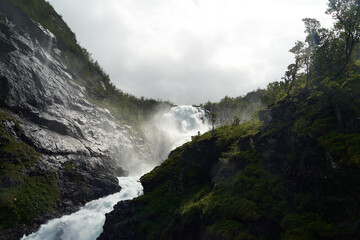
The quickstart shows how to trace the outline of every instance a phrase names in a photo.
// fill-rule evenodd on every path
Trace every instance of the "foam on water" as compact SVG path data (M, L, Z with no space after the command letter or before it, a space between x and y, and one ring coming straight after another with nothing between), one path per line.
M154 153L152 161L148 159L142 162L134 161L133 166L128 169L132 177L119 177L119 185L123 188L120 192L89 202L77 212L52 220L45 224L41 225L38 231L22 238L22 240L94 240L101 234L103 225L105 221L105 214L113 210L114 205L119 201L135 198L143 193L143 189L138 177L144 174L162 162L173 149L191 140L191 136L197 135L199 132L203 133L209 130L210 126L207 120L206 113L203 109L191 106L177 106L165 112L159 112L150 123L148 127L147 133L149 137L151 147Z
M94 240L101 234L105 219L105 214L113 210L114 205L119 201L131 199L140 195L143 193L141 184L136 178L130 177L119 177L119 184L122 188L120 192L89 202L77 212L70 215L67 215L60 218L51 220L47 224L43 224L37 232L28 236L24 236L21 240Z
M165 112L159 112L147 126L145 130L150 140L150 142L154 154L153 158L156 159L157 163L158 164L165 160L170 152L172 150L191 140L191 137L199 133L203 133L209 130L211 126L208 121L207 114L203 108L184 105L171 108L171 109Z

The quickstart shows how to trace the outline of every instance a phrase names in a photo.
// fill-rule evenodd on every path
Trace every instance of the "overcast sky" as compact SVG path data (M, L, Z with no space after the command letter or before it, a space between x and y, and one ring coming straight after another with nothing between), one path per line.
M172 101L177 104L197 104L209 101L218 101L226 95L235 97L259 88L265 88L269 82L280 80L286 68L293 60L293 56L288 51L296 41L305 39L303 17L317 18L326 27L331 27L331 17L325 14L328 0L174 0L48 0L75 33L80 44L88 50L110 76L112 82L123 91L138 96Z

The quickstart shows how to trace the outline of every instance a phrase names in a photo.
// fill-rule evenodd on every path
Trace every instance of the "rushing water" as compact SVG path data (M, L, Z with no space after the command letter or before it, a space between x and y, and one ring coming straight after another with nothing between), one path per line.
M171 108L169 111L160 113L156 115L149 125L146 132L151 142L152 149L154 153L154 157L158 163L166 159L171 150L191 140L191 136L196 136L199 132L203 133L209 130L210 126L208 121L207 114L204 109L198 107L188 106L179 106Z
M120 192L89 202L77 212L52 220L47 223L42 225L38 231L28 236L24 236L21 240L95 240L101 234L103 225L105 221L105 214L113 210L114 205L119 201L134 198L142 194L142 186L137 177L119 177L119 184L122 188ZM156 157L161 158L167 156L171 150L190 140L192 136L209 129L209 125L207 120L205 110L190 106L179 106L171 109L167 112L160 114L155 118L151 128L155 130L148 133L153 135L151 139L152 148L159 152ZM134 176L145 173L141 170L137 171L129 172ZM161 161L156 161L157 164Z
M131 177L119 177L119 184L122 188L120 192L89 202L77 212L70 215L67 215L60 218L49 221L47 224L43 224L37 232L21 239L23 240L87 240L96 239L101 234L105 219L105 214L113 210L113 206L119 201L124 200L131 199L142 194L142 186L138 179Z

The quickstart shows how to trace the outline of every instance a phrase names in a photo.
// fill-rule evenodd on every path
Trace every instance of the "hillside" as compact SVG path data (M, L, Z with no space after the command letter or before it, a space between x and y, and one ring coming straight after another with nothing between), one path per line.
M87 51L78 44L75 35L47 1L41 0L1 0L0 5L0 166L0 239L19 239L23 234L32 232L41 224L49 219L73 212L88 201L116 192L120 189L116 176L126 175L130 165L142 160L151 160L151 150L145 141L140 126L157 107L170 104L150 99L138 98L119 90L110 82L109 77Z
M163 164L141 178L145 194L131 201L119 202L112 213L107 214L103 233L98 239L215 239L219 240L246 239L286 240L345 239L360 239L360 188L360 95L359 34L360 18L359 3L355 1L334 1L330 0L328 12L336 19L333 29L324 29L316 19L304 19L307 36L304 42L298 41L292 51L295 62L290 64L281 82L270 83L261 99L267 108L259 112L260 121L252 121L242 124L237 121L196 137L190 142L174 150Z
M234 97L236 98L226 96L218 102L211 102L209 101L204 104L201 104L201 106L210 112L214 113L216 117L216 124L219 125L229 124L237 120L240 124L257 118L256 114L264 105L261 100L261 99L265 92L265 90L259 89L248 93L244 96Z
M43 28L47 29L53 34L56 39L56 46L61 52L61 62L65 65L75 82L86 88L86 95L87 99L102 107L108 108L118 118L128 124L143 121L161 102L152 99L138 98L130 94L123 92L115 87L97 61L93 60L90 53L85 49L79 45L75 35L59 15L47 1L43 0L7 0L2 3L3 8L2 13L5 17L12 17L11 19L17 28L25 28L26 31L37 31L33 29L29 29L28 22L24 19L28 18L40 24ZM39 38L39 35L35 36L36 32L31 32L34 38ZM11 7L12 3L21 9L16 9ZM13 12L22 9L23 13L17 12Z

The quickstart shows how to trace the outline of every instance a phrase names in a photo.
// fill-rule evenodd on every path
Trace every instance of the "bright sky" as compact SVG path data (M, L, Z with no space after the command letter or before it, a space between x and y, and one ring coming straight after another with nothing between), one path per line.
M294 46L295 40L305 40L303 17L317 18L326 27L331 27L331 18L326 14L327 0L194 0L48 0L75 33L80 44L88 50L110 76L111 80L119 89L134 95L157 99L169 100L177 104L197 104L209 101L218 101L226 95L235 97L259 88L265 88L269 82L280 80L287 67L293 60L293 55L287 51Z

